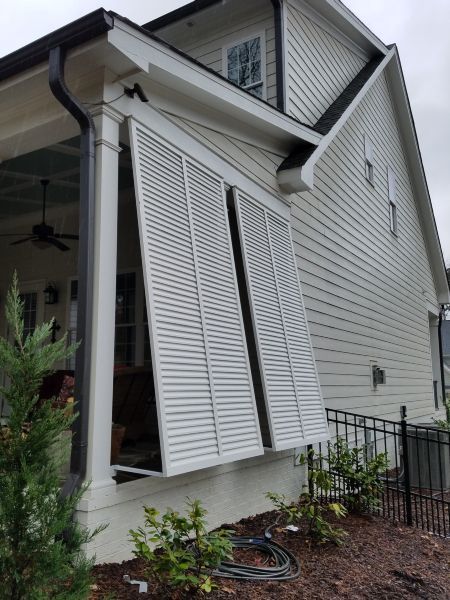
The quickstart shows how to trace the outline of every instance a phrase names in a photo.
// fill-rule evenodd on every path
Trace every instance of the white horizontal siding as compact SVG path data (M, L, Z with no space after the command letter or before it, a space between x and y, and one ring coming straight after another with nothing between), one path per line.
M432 374L426 301L437 303L434 284L401 144L385 78L382 74L315 168L315 190L296 196L292 207L292 225L305 302L323 394L327 407L398 418L400 404L407 404L410 417L424 417L433 412ZM400 234L396 237L390 232L387 172L388 163L397 174L397 197ZM368 134L374 145L375 187L371 186L364 177L364 134ZM374 391L370 391L370 363L372 359L386 369L387 383Z
M234 42L238 42L260 32L264 32L266 45L265 51L266 69L266 100L276 106L276 68L275 45L275 34L273 10L271 3L267 1L257 11L239 18L233 18L233 13L229 14L225 18L223 13L217 8L217 15L213 15L207 28L199 22L192 29L192 35L188 35L185 30L181 37L178 32L167 32L162 34L165 39L203 64L223 75L227 76L222 71L222 48Z
M366 61L302 13L294 1L287 3L286 8L287 65L288 111L294 117L307 124L313 125L362 68Z

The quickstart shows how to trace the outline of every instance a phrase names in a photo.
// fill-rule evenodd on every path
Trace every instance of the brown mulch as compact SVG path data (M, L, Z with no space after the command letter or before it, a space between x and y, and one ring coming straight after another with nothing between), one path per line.
M301 566L301 575L297 580L289 582L263 582L259 583L221 579L216 580L223 587L207 596L213 600L303 599L307 600L358 599L394 600L416 598L450 600L450 540L444 540L407 526L393 524L381 518L351 515L339 523L349 534L343 546L312 544L302 531L295 533L286 531L280 526L272 531L275 540L286 547L299 558ZM136 559L118 564L97 565L94 570L95 582L90 600L139 600L168 598L157 587L154 582L149 582L149 593L138 593L137 588L123 582L123 575L128 574L132 579L145 580L145 564L140 560ZM265 528L276 520L277 513L270 512L245 519L230 527L239 535L261 535ZM173 594L170 598L179 599L179 595Z

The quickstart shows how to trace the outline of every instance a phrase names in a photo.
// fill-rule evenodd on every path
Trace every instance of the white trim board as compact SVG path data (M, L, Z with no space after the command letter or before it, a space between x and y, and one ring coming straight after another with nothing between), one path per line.
M184 153L210 169L224 179L225 183L231 186L235 185L250 195L258 199L260 203L279 214L289 218L290 210L288 201L281 195L276 196L252 181L246 174L230 164L183 130L157 109L148 104L143 104L127 98L123 98L116 103L116 108L129 118L132 118L159 135L170 144L175 146Z
M341 116L328 133L324 135L312 154L305 164L301 166L281 171L278 174L278 179L281 189L287 193L294 193L308 190L313 188L314 184L314 166L341 130L366 94L389 63L396 53L394 47L381 62Z
M310 128L255 97L202 66L195 63L164 45L147 36L138 30L123 22L116 20L114 29L108 33L108 41L124 55L140 67L152 79L170 88L181 92L197 101L200 107L204 104L234 118L263 129L273 136L295 140L304 140L316 145L322 136Z

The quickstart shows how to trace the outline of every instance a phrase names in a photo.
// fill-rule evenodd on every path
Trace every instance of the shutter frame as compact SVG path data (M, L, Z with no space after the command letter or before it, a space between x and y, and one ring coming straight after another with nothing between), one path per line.
M373 164L373 144L370 138L369 138L367 134L365 134L364 137L365 158L372 166Z
M255 336L273 450L280 450L292 448L329 439L329 435L325 411L301 292L301 288L289 221L259 204L256 200L234 188L234 193L240 240L243 257L246 282L250 300L252 319ZM259 221L256 217L258 210L260 218L264 220L267 239L265 243L262 227L257 232L258 246L265 244L266 262L270 255L270 266L266 264L265 278L262 282L267 296L279 306L279 315L272 314L272 322L279 321L279 331L268 336L264 331L267 326L260 317L267 310L258 307L257 288L261 283L256 280L262 273L262 269L252 268L253 252L256 256L256 243L252 246L249 230L245 222L245 204L250 205L253 215L251 228L256 229ZM273 375L274 369L269 360L270 353L267 349L269 337L275 338L279 348L285 345L284 361L281 354L277 355L278 371L282 365L285 374L290 368L291 387L289 399L282 400L281 412L290 413L297 411L297 422L292 423L288 416L281 424L277 422L277 412L281 404L273 391L277 385ZM277 273L276 257L273 246L276 235L270 228L270 221L281 224L287 234L284 240L284 249L291 261L291 269L289 275L289 284L296 292L297 305L291 310L284 303L282 294L291 295L293 290L288 291L285 280L283 293L280 286L281 275ZM312 379L312 396L315 400L308 399L298 387L306 389L309 384L302 370L298 365L298 334L294 332L295 327L303 328L301 336L304 340L304 346L299 353L306 356L305 364L309 369L308 377ZM317 424L315 428L311 426L309 414L312 406ZM287 434L283 440L283 429L295 429L294 436ZM288 376L285 382L279 381L279 385L289 387ZM286 269L286 265L279 265L279 270ZM271 303L265 297L262 304ZM270 271L274 277L269 282ZM296 326L290 323L296 319ZM295 361L293 353L297 354Z
M181 152L147 127L130 118L129 123L141 250L143 263L151 350L160 437L163 474L169 476L262 454L263 450L240 305L228 222L224 184L222 178ZM174 373L175 390L180 377L174 366L181 363L192 376L191 381L199 381L203 388L198 399L194 393L192 408L189 403L189 387L183 405L176 399L179 392L168 392L167 373ZM181 322L188 334L184 334L174 325L170 331L171 342L163 352L165 334L161 332L161 322L170 318L171 310L179 313ZM221 343L231 343L235 349L230 364L237 364L236 374L226 367L230 358L226 352L220 354ZM216 295L223 290L223 322L216 322ZM158 170L159 181L153 184L151 173L158 163L152 157L160 148L162 170ZM153 258L166 241L169 245L163 267ZM154 269L163 272L167 265L167 287L161 290ZM219 266L213 270L211 261L214 250L219 256ZM204 428L196 418L196 401L205 423ZM184 297L175 287L186 285L190 295ZM210 251L211 257L207 252L208 235L215 236ZM189 339L189 330L201 331L195 339ZM169 215L163 210L169 196L171 201ZM208 374L209 392L205 383L205 366ZM174 164L175 171L170 172L172 157L176 157ZM240 394L236 400L232 395L235 387ZM179 421L178 414L186 415L186 419ZM216 452L212 440L212 430L215 436ZM162 305L161 297L171 301ZM214 428L209 417L210 412L213 416ZM164 181L171 190L167 193ZM204 457L202 443L206 449ZM146 176L145 191L143 182Z
M388 165L387 169L388 191L388 197L390 202L395 205L396 203L396 174L392 167Z

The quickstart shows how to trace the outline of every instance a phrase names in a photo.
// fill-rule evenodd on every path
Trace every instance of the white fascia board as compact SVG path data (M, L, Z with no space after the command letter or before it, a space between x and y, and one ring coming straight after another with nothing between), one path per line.
M286 218L290 216L290 203L282 194L277 195L272 191L268 191L250 178L244 168L237 163L231 164L225 160L197 139L182 129L167 116L155 107L123 96L114 103L116 109L127 118L132 118L144 125L191 158L200 163L221 177L226 184L237 186L251 196L256 198L267 208Z
M381 73L386 67L395 54L395 50L393 47L381 62L341 116L335 124L327 134L323 136L316 148L304 165L290 169L283 170L278 172L278 181L282 191L289 194L305 191L312 189L314 184L314 166L339 133L368 91Z
M390 92L396 111L396 115L401 134L409 169L409 173L420 218L423 233L428 253L439 304L450 304L450 295L445 265L426 179L412 114L399 58L396 48L394 48L394 57L386 70Z
M317 145L323 136L266 103L262 102L204 67L199 65L142 32L116 18L114 29L108 32L108 42L135 63L155 81L180 92L227 115L264 131L276 138L292 140L302 140Z

